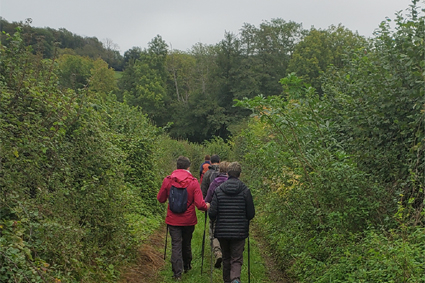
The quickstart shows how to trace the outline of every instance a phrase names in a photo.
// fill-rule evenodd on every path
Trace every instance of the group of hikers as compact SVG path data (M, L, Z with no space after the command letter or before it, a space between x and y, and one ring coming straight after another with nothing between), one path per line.
M168 201L167 215L165 220L171 239L171 258L173 277L175 281L180 281L183 273L187 273L192 268L191 263L192 259L191 242L197 220L195 208L209 214L210 221L209 232L212 251L214 255L214 266L223 270L223 282L228 283L241 283L240 277L243 260L243 253L246 239L249 235L249 224L256 214L251 193L247 186L239 179L241 172L241 165L237 162L220 161L219 155L210 155L205 155L205 162L201 164L199 171L200 181L195 178L190 171L190 161L187 157L181 156L177 159L177 169L164 179L160 190L157 196L158 201L162 203Z

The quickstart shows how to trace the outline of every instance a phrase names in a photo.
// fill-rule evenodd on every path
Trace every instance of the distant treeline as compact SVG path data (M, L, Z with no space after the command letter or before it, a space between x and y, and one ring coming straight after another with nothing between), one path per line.
M214 45L195 44L189 51L172 50L159 35L153 39L146 50L135 47L124 53L126 63L122 77L119 81L117 95L118 99L140 107L158 126L167 127L172 137L187 139L193 142L201 142L214 136L219 136L226 140L232 133L240 129L251 112L245 109L233 107L235 99L250 98L260 95L266 96L283 94L279 80L294 72L308 84L312 85L321 95L321 74L330 66L343 67L346 57L353 53L348 51L365 48L368 40L341 26L332 26L325 30L312 29L308 30L303 29L301 24L281 19L273 19L256 26L245 23L238 34L226 33L223 40Z
M5 33L13 34L18 26L23 27L25 36L24 40L26 45L32 45L34 48L34 52L42 52L45 58L53 58L55 55L55 46L57 54L69 54L82 56L86 56L93 59L101 58L108 63L108 65L118 71L122 71L124 63L122 56L117 49L117 45L107 38L103 44L97 37L84 37L73 33L63 28L57 30L49 27L41 28L31 26L31 19L27 19L25 23L21 22L9 22L5 19L0 17L0 25L1 29L4 33L0 34L1 42L6 46L8 46Z
M226 33L223 40L214 45L196 44L189 50L185 51L174 50L158 35L148 44L148 48L133 47L125 52L122 57L115 49L112 40L104 44L94 37L81 37L64 29L38 28L31 27L29 23L12 23L2 20L2 29L9 34L19 25L23 26L23 35L27 45L32 45L34 54L40 50L45 58L54 58L55 43L58 48L56 56L61 64L62 74L60 81L63 86L75 89L81 89L89 85L92 74L93 62L87 61L102 59L116 71L122 71L116 86L110 89L120 101L125 101L132 106L139 106L157 126L165 128L172 137L200 143L217 135L226 140L232 133L240 129L251 112L245 109L232 107L235 99L252 98L260 94L266 96L282 94L282 89L279 80L294 72L322 95L321 74L331 66L341 69L353 50L363 49L367 50L368 40L341 26L332 26L324 30L315 29L305 30L301 24L281 19L272 19L257 26L245 23L238 34Z

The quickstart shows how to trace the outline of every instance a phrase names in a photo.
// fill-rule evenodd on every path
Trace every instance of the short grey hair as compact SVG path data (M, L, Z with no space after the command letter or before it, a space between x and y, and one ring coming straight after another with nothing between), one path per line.
M220 162L219 167L219 173L226 173L228 172L228 168L229 162L225 161L221 161L223 162Z
M237 162L233 162L229 164L227 170L228 168L228 174L229 176L238 178L240 176L241 170L241 165Z

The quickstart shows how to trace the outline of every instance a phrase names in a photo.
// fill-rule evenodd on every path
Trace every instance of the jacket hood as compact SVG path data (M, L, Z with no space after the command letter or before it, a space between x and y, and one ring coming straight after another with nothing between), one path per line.
M172 179L172 183L171 183L173 186L182 188L185 187L185 188L189 186L190 182L192 182L194 178L190 172L184 169L178 169L174 171L173 171L170 177Z
M244 186L242 182L238 179L234 178L231 178L227 180L221 187L224 193L230 195L236 195L240 193L244 188Z
M228 181L228 178L226 174L222 174L224 175L218 175L213 181L213 183L220 184L226 181L227 179Z

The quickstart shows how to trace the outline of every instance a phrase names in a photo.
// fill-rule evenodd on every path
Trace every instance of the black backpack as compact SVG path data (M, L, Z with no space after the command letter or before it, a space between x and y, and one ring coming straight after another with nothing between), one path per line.
M169 199L169 206L170 210L174 213L182 213L186 211L188 206L187 204L188 198L188 193L186 188L178 188L174 186L171 186L170 190Z
M210 178L210 184L213 182L216 177L218 177L219 173L219 170L215 170L211 173Z

